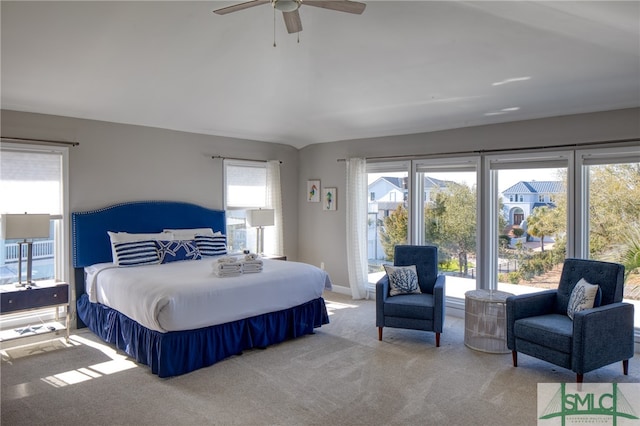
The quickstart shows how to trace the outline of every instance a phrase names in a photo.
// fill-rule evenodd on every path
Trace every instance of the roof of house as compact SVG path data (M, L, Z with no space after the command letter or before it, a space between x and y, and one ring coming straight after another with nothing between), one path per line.
M560 193L564 191L564 185L562 181L521 181L503 191L503 194L509 194L548 193Z
M555 207L556 205L555 203L549 202L537 202L533 204L532 209L534 209L540 207Z
M426 189L431 188L442 188L446 187L447 183L450 181L446 181L427 176L425 176L424 181L424 185Z
M392 177L382 176L384 177L379 178L387 181L393 185L400 189L404 189L404 178L398 177Z
M444 188L450 181L446 181L427 176L424 177L424 183L425 189L436 188ZM378 178L374 183L380 180L385 180L400 189L404 189L404 182L405 178L399 177L394 177L385 176Z

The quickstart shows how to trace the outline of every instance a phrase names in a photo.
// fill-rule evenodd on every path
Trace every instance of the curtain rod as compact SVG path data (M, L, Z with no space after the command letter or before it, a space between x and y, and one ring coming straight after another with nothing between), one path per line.
M407 160L421 158L439 156L480 154L499 153L507 153L516 151L533 150L572 148L594 146L601 146L611 144L622 144L634 142L638 142L638 139L620 139L617 140L590 142L568 144L548 146L543 146L537 147L535 146L506 149L473 150L467 151L459 151L438 153L424 154L420 155L414 154L387 156L365 157L366 160L403 159ZM342 162L346 161L345 157L336 160Z
M74 147L79 145L79 142L58 141L48 140L44 140L24 138L10 137L1 136L0 138L2 142L14 142L26 144L50 145L55 146L70 146Z
M267 162L271 160L259 160L243 158L231 157L226 157L218 155L215 155L210 158L215 159L221 159L226 160L224 159L235 160L244 161L263 162ZM280 160L276 160L281 164L284 163Z

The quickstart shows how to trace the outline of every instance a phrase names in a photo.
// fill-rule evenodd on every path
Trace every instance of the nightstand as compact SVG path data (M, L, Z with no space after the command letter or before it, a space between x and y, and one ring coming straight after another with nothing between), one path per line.
M64 282L53 282L43 281L31 286L21 287L16 287L9 285L0 286L0 315L45 308L55 308L55 321L30 325L25 327L5 330L0 333L0 343L24 337L50 333L58 333L62 330L66 330L66 339L69 340L69 329L70 325L69 316L69 284ZM65 307L66 311L65 325L59 323L59 307Z
M277 260L281 260L286 261L287 259L288 258L284 255L267 255L265 254L260 256L265 259Z

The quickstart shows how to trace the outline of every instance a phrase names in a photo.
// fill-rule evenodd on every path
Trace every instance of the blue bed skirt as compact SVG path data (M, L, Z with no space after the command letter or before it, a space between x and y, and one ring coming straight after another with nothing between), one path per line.
M122 350L138 362L149 366L152 372L160 377L169 377L184 374L209 365L252 348L260 348L304 335L313 333L313 329L329 323L328 315L323 297L319 298L295 307L228 323L193 330L163 333L147 329L121 313L101 304L89 302L87 294L83 294L77 301L77 312L79 317L98 337Z

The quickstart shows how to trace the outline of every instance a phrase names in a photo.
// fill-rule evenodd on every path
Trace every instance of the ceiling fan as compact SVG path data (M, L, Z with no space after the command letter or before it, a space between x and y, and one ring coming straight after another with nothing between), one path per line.
M298 9L303 5L318 7L347 13L360 14L364 11L366 4L359 2L347 0L254 0L214 10L216 14L223 15L267 3L271 3L274 9L282 11L283 16L288 33L296 33L302 31L302 25Z

